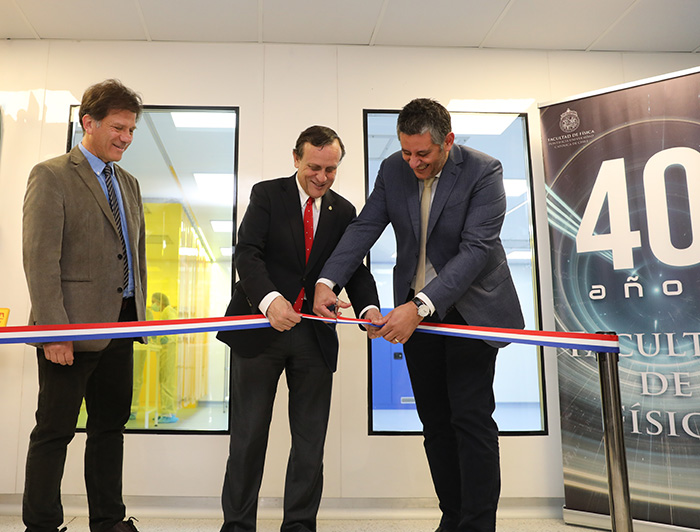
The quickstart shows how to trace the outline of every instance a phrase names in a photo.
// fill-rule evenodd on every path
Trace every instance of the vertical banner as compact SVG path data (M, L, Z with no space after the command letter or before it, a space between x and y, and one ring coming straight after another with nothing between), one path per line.
M614 331L621 337L620 378L633 519L691 529L700 529L700 71L694 71L541 107L541 116L553 274L555 319L559 330L583 332ZM558 358L566 510L602 514L609 513L596 356L591 352L559 349Z

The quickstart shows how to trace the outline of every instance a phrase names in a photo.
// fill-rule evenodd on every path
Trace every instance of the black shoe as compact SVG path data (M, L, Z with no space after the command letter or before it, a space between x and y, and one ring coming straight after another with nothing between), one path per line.
M139 521L133 517L129 517L128 520L117 523L113 527L108 530L108 532L139 532L133 522L134 521Z
M441 526L437 526L439 527L434 531L437 532L453 532L449 530L448 529Z

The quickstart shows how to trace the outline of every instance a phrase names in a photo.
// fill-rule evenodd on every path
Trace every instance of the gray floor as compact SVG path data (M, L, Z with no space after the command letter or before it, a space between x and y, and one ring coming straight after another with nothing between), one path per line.
M437 524L431 520L321 520L318 524L318 532L433 532ZM221 525L220 521L212 519L169 519L143 518L136 524L140 532L218 532ZM567 525L560 519L500 519L497 524L497 532L566 532L591 531L591 529ZM23 528L20 517L0 516L0 532L21 532ZM89 532L87 517L68 518L66 523L69 532ZM258 525L258 532L278 532L280 523L278 520L259 520Z

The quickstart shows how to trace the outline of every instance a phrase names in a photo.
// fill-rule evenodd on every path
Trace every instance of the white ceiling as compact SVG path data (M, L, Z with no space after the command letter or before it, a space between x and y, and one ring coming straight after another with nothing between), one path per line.
M256 43L332 44L366 46L405 46L588 51L667 52L700 53L700 0L170 0L0 0L0 39L48 40L52 39ZM213 168L201 168L202 157L187 156L181 145L197 145L187 135L155 116L148 128L142 127L124 162L130 170L143 180L144 194L151 201L175 200L185 203L217 260L226 260L219 252L220 247L230 246L231 235L213 233L209 220L231 218L231 208L182 198L174 182L186 189L188 198L197 198L193 172L230 172L234 155L223 149L218 151L226 156L208 158ZM231 144L229 131L219 135L219 142ZM152 140L157 137L161 141L157 148Z
M0 0L0 39L40 39L277 43L334 44L372 46L433 46L504 49L658 52L700 52L700 0L123 0L118 2L102 0Z

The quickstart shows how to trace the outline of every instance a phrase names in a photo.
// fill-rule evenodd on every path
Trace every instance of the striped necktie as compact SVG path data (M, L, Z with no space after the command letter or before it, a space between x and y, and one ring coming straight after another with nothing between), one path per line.
M125 241L122 227L121 216L113 181L112 168L108 165L106 165L104 170L105 176L105 180L110 207L114 217L122 247L123 267L124 267L123 278L123 287L125 291L128 286L129 276L129 267Z

